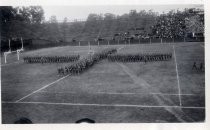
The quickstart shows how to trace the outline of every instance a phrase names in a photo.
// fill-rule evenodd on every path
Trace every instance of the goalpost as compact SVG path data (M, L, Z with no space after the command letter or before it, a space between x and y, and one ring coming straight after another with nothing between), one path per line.
M23 41L21 36L21 48L16 50L17 51L11 51L11 47L10 38L9 41L9 51L8 52L4 52L5 65L7 62L7 55L15 52L17 53L17 59L19 62L20 58L20 52L24 51L23 45Z

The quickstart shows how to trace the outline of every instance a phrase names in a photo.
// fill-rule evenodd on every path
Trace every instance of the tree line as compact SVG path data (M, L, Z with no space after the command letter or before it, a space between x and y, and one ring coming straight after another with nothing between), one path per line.
M18 37L22 37L25 39L43 39L48 40L52 42L64 42L75 41L92 40L96 38L112 38L117 34L122 33L129 32L130 35L134 35L144 37L148 36L157 37L166 37L170 38L175 37L184 37L187 33L192 32L204 33L204 14L201 10L193 8L181 11L177 10L172 10L167 13L160 14L151 10L147 11L143 10L140 11L132 10L129 12L122 15L117 15L109 13L103 14L89 14L86 21L80 22L82 21L68 22L68 18L64 18L63 22L58 22L56 16L51 16L49 20L45 20L44 15L44 9L40 6L30 6L24 7L1 6L0 8L1 14L1 35L2 39L10 39Z

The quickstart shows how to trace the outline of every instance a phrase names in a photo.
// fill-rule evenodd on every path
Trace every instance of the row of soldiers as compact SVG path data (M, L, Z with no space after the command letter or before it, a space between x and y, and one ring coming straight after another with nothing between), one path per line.
M118 51L116 49L108 48L106 49L105 49L100 52L95 53L92 55L87 56L87 57L80 60L76 62L75 62L72 64L71 65L58 68L58 72L59 76L61 73L62 75L67 74L71 74L76 75L74 74L79 74L89 69L90 68L96 63L103 59L107 58L108 55L114 53Z
M79 60L80 56L78 55L71 55L69 56L42 56L28 57L24 57L23 59L25 63L58 63L71 62Z
M112 54L107 56L109 57L107 57L109 61L116 62L144 62L159 61L166 61L171 59L172 57L172 53L164 53L166 54L162 53L164 54L156 53L153 53L149 54Z

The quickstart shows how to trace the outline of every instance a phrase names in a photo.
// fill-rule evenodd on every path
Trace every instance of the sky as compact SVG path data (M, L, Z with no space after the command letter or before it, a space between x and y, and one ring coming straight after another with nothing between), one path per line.
M129 13L129 11L134 9L138 12L141 10L145 10L147 11L151 9L155 12L161 13L165 12L165 13L173 9L177 10L182 10L185 8L202 8L203 10L203 6L201 5L191 5L187 4L189 5L102 5L98 6L94 5L86 6L88 5L83 6L79 5L81 6L76 5L74 6L42 6L44 10L45 14L45 20L49 20L50 16L54 15L56 16L58 21L63 21L63 20L66 16L70 22L71 21L75 19L86 19L89 14L92 13L101 14L110 13L118 15L121 15L125 13Z

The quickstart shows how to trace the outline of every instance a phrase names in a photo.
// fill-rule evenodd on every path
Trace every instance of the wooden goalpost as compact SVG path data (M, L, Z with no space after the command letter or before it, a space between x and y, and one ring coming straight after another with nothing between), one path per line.
M9 51L8 52L4 52L4 60L6 65L7 61L7 55L12 54L10 53L15 53L16 52L17 54L17 59L19 62L20 58L20 52L24 51L23 45L23 41L21 36L21 48L16 50L16 51L11 51L11 42L9 38Z

